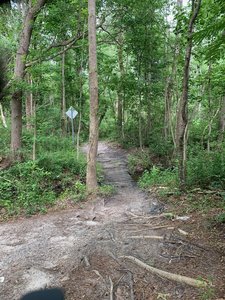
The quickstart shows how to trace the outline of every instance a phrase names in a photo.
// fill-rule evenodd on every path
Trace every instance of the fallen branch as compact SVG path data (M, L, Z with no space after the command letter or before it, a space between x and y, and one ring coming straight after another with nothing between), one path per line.
M141 235L143 236L128 236L128 238L133 239L155 239L162 240L165 238L162 236L145 236Z
M178 228L179 233L181 233L183 235L187 236L188 234L189 233L183 230Z
M110 300L113 300L113 283L111 278L109 275L110 287Z
M142 229L144 228L137 230L135 230L131 228L128 230L138 232L149 230L157 230L161 229L174 230L175 228L176 227L168 226L169 225L160 226L150 227L153 225L149 224L140 224L145 227L145 226L148 228ZM127 224L130 225L136 225L137 227L137 224Z
M167 279L175 281L180 283L184 283L191 286L196 287L207 287L208 285L208 283L207 282L203 280L199 280L184 276L176 274L175 274L165 271L155 268L144 263L136 258L132 256L122 256L119 258L130 260L146 270L151 272L161 277L167 278Z
M131 271L129 271L128 275L129 273L130 288L130 300L135 300L134 292L133 281L133 275Z
M143 215L137 215L133 213L128 211L127 213L126 211L126 214L132 216L134 218L152 219L164 217L171 218L175 217L174 216L174 214L172 213L164 213L156 215L149 215L151 216Z

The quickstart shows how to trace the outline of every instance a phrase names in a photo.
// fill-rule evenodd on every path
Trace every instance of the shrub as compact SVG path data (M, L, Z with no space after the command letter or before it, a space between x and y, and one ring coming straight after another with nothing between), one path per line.
M29 161L21 163L17 163L7 170L1 171L0 176L1 183L0 188L0 209L3 208L8 215L18 214L24 212L27 214L33 214L37 212L45 212L49 206L53 205L58 196L68 190L75 195L82 195L83 199L85 194L82 189L83 185L81 181L84 181L86 168L86 163L82 155L78 161L76 158L76 152L65 152L45 153L38 161Z
M128 163L129 173L130 171L131 175L140 174L144 172L144 170L150 170L152 166L152 163L150 159L149 152L147 151L138 151L134 153L129 155L128 156Z
M167 169L163 170L158 167L154 166L153 167L151 171L145 171L139 180L138 183L141 188L147 188L151 186L157 186L162 185L166 187L173 188L177 186L177 174L176 170L171 170Z
M20 213L21 210L27 212L25 213L31 214L43 210L44 205L51 205L55 199L55 195L51 188L51 186L49 183L51 174L47 171L39 167L36 162L30 161L22 163L18 163L13 166L9 169L1 172L0 176L1 180L0 191L1 198L0 199L0 207L3 207L10 214Z
M192 151L190 154L187 165L188 173L187 182L189 186L199 186L205 188L218 188L225 189L225 150L218 151L209 153L203 150L200 150L197 152Z

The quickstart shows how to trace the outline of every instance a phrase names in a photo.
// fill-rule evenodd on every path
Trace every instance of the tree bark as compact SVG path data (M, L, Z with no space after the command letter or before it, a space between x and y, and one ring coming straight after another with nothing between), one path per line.
M67 129L66 108L66 104L65 87L65 52L63 52L62 55L62 93L61 110L61 119L62 135L65 136L66 134Z
M189 22L188 31L188 37L185 56L185 60L183 80L182 89L182 95L180 100L178 104L177 116L176 133L176 141L178 160L178 168L180 187L181 190L184 190L186 185L186 160L187 138L188 112L188 95L189 79L190 63L192 48L192 35L195 21L199 12L201 4L201 0L192 0L192 14Z
M118 96L117 115L117 124L118 136L121 136L121 134L123 131L123 93L123 81L124 73L123 54L123 49L122 42L123 44L123 39L122 32L119 36L118 55L118 61L120 73L120 80L118 88Z
M3 109L1 102L0 103L0 111L2 122L4 127L7 128L6 118L5 117Z
M224 139L225 125L225 96L223 96L222 99L222 101L220 113L220 120L219 124L220 123L219 129L220 131L219 136L219 140L221 143Z
M33 125L34 123L33 128L33 141L32 154L32 158L34 162L36 159L36 147L37 135L37 131L36 116L36 103L34 100L33 105L33 119L34 117Z
M31 130L32 128L32 124L31 120L33 113L33 92L31 91L30 90L26 96L26 126L27 130ZM32 88L32 80L29 76L28 81Z
M170 135L170 133L172 138L174 146L174 151L176 148L176 141L174 135L173 121L172 110L172 106L173 92L176 74L177 72L177 62L180 52L180 44L179 40L180 36L177 32L176 34L173 56L171 71L171 73L167 78L166 82L165 95L165 105L164 126L164 136L166 143L168 140ZM178 12L182 9L183 5L183 1L181 0L177 0L177 10ZM178 22L177 25L178 27Z
M14 73L14 80L19 83L24 80L25 73L25 69L26 61L28 53L33 29L33 25L35 21L36 17L40 10L45 4L46 0L38 0L35 5L29 8L26 15L24 19L23 28L21 34L19 45L16 56L15 66ZM17 87L14 92L12 96L11 105L11 150L13 159L21 158L19 152L21 149L22 143L21 145L22 129L22 91L20 87Z
M98 91L97 56L96 33L96 0L88 0L88 10L89 14L88 19L88 29L89 51L89 81L90 103L90 116L89 139L89 147L87 157L87 175L86 182L88 191L94 191L97 187L97 181L96 162L97 158L98 138L98 115L97 117L98 109Z

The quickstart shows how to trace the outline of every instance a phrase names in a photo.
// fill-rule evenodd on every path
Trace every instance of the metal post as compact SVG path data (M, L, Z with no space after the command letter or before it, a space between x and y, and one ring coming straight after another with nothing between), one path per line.
M72 118L71 118L72 132L72 140L73 144L75 144L75 140L74 127L74 122L73 124L74 119Z

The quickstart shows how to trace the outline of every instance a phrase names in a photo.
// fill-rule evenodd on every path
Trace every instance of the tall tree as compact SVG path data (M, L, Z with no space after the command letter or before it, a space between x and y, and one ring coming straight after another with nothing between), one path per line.
M187 42L185 56L185 62L183 72L182 95L180 100L178 104L177 116L176 133L176 140L178 159L178 167L180 186L181 189L184 189L186 184L186 159L187 137L188 115L188 92L189 82L190 62L192 49L192 45L194 24L198 15L200 8L201 4L201 0L192 0L192 7L191 16L189 22L187 36Z
M88 29L89 51L89 82L90 104L90 115L89 138L89 147L87 157L87 175L86 180L87 188L90 192L97 188L97 183L96 164L98 144L98 114L97 116L98 110L98 84L97 61L97 56L96 33L96 0L88 0L88 13L89 11L88 20Z
M22 125L22 91L20 85L21 81L23 81L25 75L26 61L29 49L33 28L36 17L40 10L45 4L46 0L37 0L35 4L29 7L29 8L24 19L23 26L19 43L19 46L17 50L15 65L14 72L14 79L18 85L15 89L12 96L11 105L11 149L12 155L14 159L19 158L18 154L21 149Z

